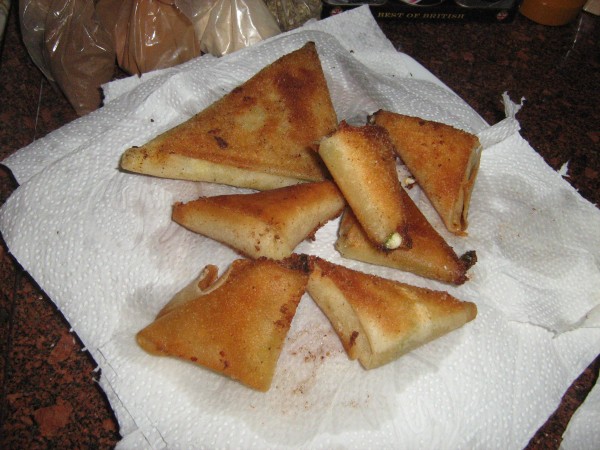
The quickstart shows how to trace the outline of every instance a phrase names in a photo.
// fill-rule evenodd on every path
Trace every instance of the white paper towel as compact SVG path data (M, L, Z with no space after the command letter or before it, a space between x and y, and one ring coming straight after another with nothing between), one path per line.
M121 426L121 448L509 448L522 447L555 408L567 387L600 351L600 327L582 326L587 314L600 304L600 212L583 199L519 136L515 117L491 128L470 107L407 55L398 53L377 26L367 8L358 8L221 58L201 57L176 68L109 84L107 106L33 143L4 161L21 185L0 210L0 227L10 250L62 311L102 369L101 381ZM254 392L218 375L180 361L150 356L136 346L133 335L155 318L157 311L207 263L217 264L223 271L236 256L230 249L181 228L170 220L172 202L239 190L223 186L155 178L119 172L117 165L121 153L131 145L138 145L196 113L282 55L310 40L316 42L339 119L363 118L380 107L440 121L480 134L486 146L471 205L469 237L461 239L446 233L427 200L414 188L411 192L424 212L458 252L475 249L479 258L466 285L450 287L409 274L341 259L333 247L338 221L331 222L318 232L316 241L302 243L297 251L315 254L350 267L423 286L442 289L479 305L476 321L384 367L368 372L348 360L326 319L307 295L303 297L281 356L272 389L267 394ZM505 98L509 112L515 106Z

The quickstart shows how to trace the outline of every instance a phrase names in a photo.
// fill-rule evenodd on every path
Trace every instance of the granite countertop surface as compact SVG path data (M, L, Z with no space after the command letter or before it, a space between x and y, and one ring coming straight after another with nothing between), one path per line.
M380 22L382 29L397 48L413 57L465 100L490 124L505 118L501 94L506 91L515 102L524 99L524 106L517 116L522 127L521 134L555 170L568 163L566 178L586 199L600 206L600 41L600 18L584 12L571 24L561 27L547 27L538 25L519 15L509 24L455 23ZM0 448L10 449L65 448L112 448L119 439L118 424L102 391L97 384L96 365L63 317L48 298L10 255L3 241L0 252ZM61 93L52 87L32 63L22 43L17 24L16 8L12 8L0 57L0 159L78 117ZM556 449L572 415L598 379L599 356L568 389L556 411L531 439L528 449ZM5 166L0 166L0 203L4 202L17 186Z

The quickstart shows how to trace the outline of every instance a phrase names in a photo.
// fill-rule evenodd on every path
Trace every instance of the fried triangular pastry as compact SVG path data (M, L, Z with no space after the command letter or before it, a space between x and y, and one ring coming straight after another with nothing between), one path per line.
M379 247L389 249L410 247L410 239L407 232L405 212L401 194L401 187L396 170L396 156L386 131L380 127L368 125L364 126L352 126L342 121L335 132L323 138L319 143L318 152L369 238Z
M306 289L328 318L339 337L350 359L357 359L365 369L375 368L388 363L416 348L462 326L476 317L477 308L474 303L460 301L446 292L417 287L360 272L314 257L312 272Z
M406 192L402 190L408 226L408 232L411 238L412 245L411 249L401 249L385 251L373 245L358 222L351 210L346 209L340 222L338 237L335 245L340 254L347 258L393 268L413 273L420 276L455 285L463 284L467 279L467 271L476 261L476 255L474 251L467 252L459 258L453 249L433 227Z
M248 194L238 194L204 197L185 203L177 203L173 206L172 219L192 231L209 237L236 249L240 254L253 258L264 256L274 259L280 259L290 256L298 244L308 238L312 238L317 230L331 219L339 216L346 204L345 199L335 184L330 181L306 183L271 190Z
M301 48L282 57L263 69L250 79L190 119L154 138L144 145L127 149L121 157L120 166L125 170L159 177L211 182L263 190L294 184L303 181L318 181L325 178L326 170L311 147L319 139L336 128L337 120L315 45L311 41Z
M189 286L187 298L181 298L177 305L162 314L153 322L139 332L136 337L138 344L146 351L154 355L176 357L205 367L259 391L266 391L270 388L280 353L308 279L308 274L301 266L287 265L263 258L258 260L235 260L226 272L213 285L194 294Z
M479 139L474 135L445 124L381 110L371 116L370 122L383 127L387 130L399 156L425 193L440 216L449 232L459 235L465 235L468 227L468 213L472 191L477 175L480 163L481 147Z
M210 264L205 266L196 279L191 282L184 288L179 291L159 312L155 318L158 318L177 308L185 303L198 297L214 283L218 278L218 267L214 265Z

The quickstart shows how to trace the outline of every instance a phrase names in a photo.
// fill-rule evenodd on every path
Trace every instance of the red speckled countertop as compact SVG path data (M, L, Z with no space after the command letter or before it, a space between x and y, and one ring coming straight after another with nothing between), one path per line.
M568 161L568 181L589 201L600 204L600 18L583 12L575 22L563 27L544 27L518 15L511 24L381 22L382 29L398 49L413 57L462 97L490 124L505 118L500 95L506 91L515 102L525 97L525 106L517 116L522 128L521 135L557 170ZM96 383L95 364L54 305L12 258L3 242L0 251L0 449L87 448L112 448L119 439L118 425L103 393ZM0 59L0 160L77 117L62 95L51 87L30 60L21 42L13 4ZM528 449L557 449L570 418L597 380L600 356L581 375L566 393L557 410L532 438ZM17 187L8 170L0 165L0 204Z

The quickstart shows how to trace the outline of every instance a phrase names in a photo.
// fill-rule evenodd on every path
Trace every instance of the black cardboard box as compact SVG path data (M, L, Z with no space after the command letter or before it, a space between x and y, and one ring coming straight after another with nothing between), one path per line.
M368 4L375 18L383 20L412 21L452 21L457 22L472 21L506 23L512 22L518 10L520 0L372 0L368 1L352 0L323 0L323 17L339 13L345 10Z

